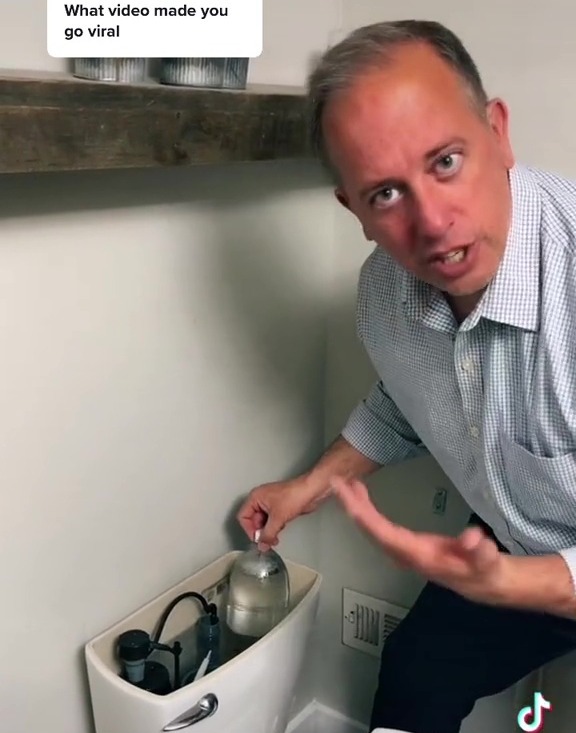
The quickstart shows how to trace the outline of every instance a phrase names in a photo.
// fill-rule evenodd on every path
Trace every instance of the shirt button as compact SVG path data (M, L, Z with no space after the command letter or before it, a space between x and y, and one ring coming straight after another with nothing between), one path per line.
M477 437L479 436L480 432L477 426L471 426L469 431L471 436L476 438Z
M472 360L466 359L461 364L461 368L466 372L472 372L474 368L474 364L473 364Z

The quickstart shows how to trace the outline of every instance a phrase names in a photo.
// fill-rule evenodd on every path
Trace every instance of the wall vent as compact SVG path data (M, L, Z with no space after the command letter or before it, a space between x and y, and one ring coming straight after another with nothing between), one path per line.
M395 605L386 601L343 588L342 636L342 644L379 658L385 641L407 613L408 609Z

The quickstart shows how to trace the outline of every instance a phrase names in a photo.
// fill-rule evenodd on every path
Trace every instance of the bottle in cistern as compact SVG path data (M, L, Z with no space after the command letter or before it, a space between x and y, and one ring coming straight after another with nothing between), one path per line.
M227 624L232 631L241 636L256 638L262 637L282 620L289 610L290 588L288 572L285 563L277 552L272 549L262 553L258 548L260 531L257 531L253 542L248 550L237 557L230 571L227 606Z

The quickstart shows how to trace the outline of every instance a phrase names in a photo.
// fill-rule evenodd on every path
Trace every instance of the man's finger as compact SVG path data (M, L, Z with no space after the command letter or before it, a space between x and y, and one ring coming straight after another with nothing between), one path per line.
M485 536L480 527L468 527L460 534L460 543L463 549L471 553L479 544Z
M485 569L498 558L499 551L495 543L485 535L481 528L475 527L465 529L460 538L460 545L474 568L480 571Z
M331 481L331 487L347 513L371 531L372 529L380 524L380 520L387 521L377 510L372 503L365 485L360 481L356 479L350 479L339 477L334 477Z
M238 521L250 540L254 541L255 533L266 525L268 518L268 514L258 503L252 504L246 503L240 510L237 516Z
M272 516L268 515L266 523L263 523L259 529L259 535L258 546L261 551L265 551L279 544L278 535L285 527L286 522L284 521L276 515Z
M345 479L341 477L336 477L330 482L335 494L348 514L364 529L369 533L387 550L397 552L403 557L409 556L419 549L419 542L418 537L414 532L393 523L378 511L371 500L366 486L356 479Z
M335 476L330 479L330 486L337 497L341 499L345 506L349 506L352 508L365 502L370 503L368 491L365 485L357 479Z
M257 527L256 526L256 519L257 513L251 508L247 509L243 509L242 512L237 514L237 519L242 528L249 538L253 538L254 531Z

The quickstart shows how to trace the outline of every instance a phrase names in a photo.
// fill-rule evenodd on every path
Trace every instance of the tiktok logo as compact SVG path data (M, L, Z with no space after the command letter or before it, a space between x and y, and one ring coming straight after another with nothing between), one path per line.
M534 697L534 707L528 706L520 710L517 719L518 725L522 731L529 733L537 733L543 729L543 710L552 710L552 704L544 698L540 692L535 692Z

